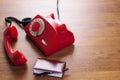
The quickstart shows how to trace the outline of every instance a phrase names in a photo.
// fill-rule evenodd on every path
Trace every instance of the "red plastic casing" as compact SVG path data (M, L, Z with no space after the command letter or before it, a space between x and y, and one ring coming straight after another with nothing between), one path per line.
M74 41L75 40L74 37L73 33L69 30L67 28L65 24L61 23L56 18L55 20L54 14L52 14L46 17L40 16L41 15L36 15L31 21L24 29L26 33L31 39L40 49L41 50L48 56L65 47L72 44ZM39 28L39 31L42 24L42 28L44 25L44 30L43 28L40 34L36 36L39 32L37 32ZM36 20L39 19L43 21L41 22L42 23L36 22L40 20ZM36 34L34 34L35 32Z
M23 54L19 51L17 50L14 52L12 49L11 44L13 40L17 39L18 33L17 34L17 29L13 26L9 26L9 28L8 26L4 32L4 46L7 54L11 62L15 65L21 65L25 64L27 60Z

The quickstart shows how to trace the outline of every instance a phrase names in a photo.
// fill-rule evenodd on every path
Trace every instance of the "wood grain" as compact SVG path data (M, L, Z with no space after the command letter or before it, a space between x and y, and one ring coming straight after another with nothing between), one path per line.
M66 23L67 27L74 33L76 39L74 44L59 51L49 57L45 57L42 53L30 40L26 38L26 34L25 33L17 24L13 23L12 25L15 25L18 30L19 34L18 39L13 45L13 49L15 50L17 49L23 52L26 57L27 57L28 61L26 65L22 66L12 66L6 56L3 45L3 31L4 31L6 27L4 23L4 18L8 16L14 16L18 18L19 19L21 19L25 17L33 17L37 14L40 14L44 16L48 15L53 12L57 17L56 12L56 1L54 0L11 0L13 1L7 0L0 0L0 45L1 43L0 50L0 80L120 80L120 0L60 0L60 14L61 22L62 22ZM70 69L69 71L65 73L64 77L62 79L51 77L46 77L34 76L32 72L32 70L35 60L39 57L53 59L57 60L66 61L67 65Z

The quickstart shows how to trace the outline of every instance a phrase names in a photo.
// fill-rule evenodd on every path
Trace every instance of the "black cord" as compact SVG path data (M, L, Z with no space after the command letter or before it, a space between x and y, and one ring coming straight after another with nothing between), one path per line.
M9 22L11 26L12 22L13 21L14 21L19 24L23 24L22 25L24 28L31 20L31 18L27 17L28 18L23 18L22 21L21 21L14 17L6 17L5 20L8 24Z
M59 20L60 20L60 16L59 7L59 0L57 0L57 15Z

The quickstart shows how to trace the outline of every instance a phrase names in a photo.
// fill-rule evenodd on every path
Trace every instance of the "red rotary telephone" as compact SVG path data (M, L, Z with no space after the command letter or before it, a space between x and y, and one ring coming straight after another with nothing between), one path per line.
M11 21L15 21L19 24L22 24L27 35L32 41L44 54L48 56L51 55L57 51L58 51L63 48L72 44L74 41L75 40L74 37L73 33L69 30L67 28L65 24L60 22L59 20L54 17L54 14L52 14L50 15L45 17L38 15L36 15L33 19L27 18L26 18L21 21L20 21L13 17L7 17L5 20L6 22L11 23ZM12 51L11 47L10 43L11 45L12 40L16 39L18 34L16 28L13 26L9 26L4 32L4 42L5 48L11 61L16 65L23 64L27 61L25 57L21 54L22 53L18 51L14 52Z
M7 28L4 32L4 45L9 58L12 62L14 65L20 65L25 64L27 60L21 52L17 50L14 52L11 47L11 44L14 39L17 39L18 34L17 30L14 26L11 26L7 27Z
M41 15L36 15L24 28L24 29L26 33L38 48L42 50L44 54L48 56L63 48L73 43L74 41L74 37L73 33L69 30L67 28L65 24L60 22L59 20L54 17L54 14L52 14L46 17L40 16Z

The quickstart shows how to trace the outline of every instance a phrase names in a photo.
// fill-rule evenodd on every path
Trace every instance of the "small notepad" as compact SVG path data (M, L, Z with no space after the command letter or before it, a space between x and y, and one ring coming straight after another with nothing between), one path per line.
M57 77L61 77L59 78L63 77L65 66L66 68L66 63L61 61L50 60L48 59L38 58L33 68L33 73L39 75L43 75L44 76L45 75Z

